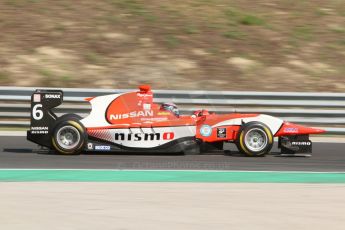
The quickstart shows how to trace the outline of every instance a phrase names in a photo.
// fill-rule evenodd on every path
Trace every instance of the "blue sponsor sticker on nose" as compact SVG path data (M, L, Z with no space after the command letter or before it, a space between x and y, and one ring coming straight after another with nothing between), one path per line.
M200 134L203 136L207 137L211 135L212 133L212 127L208 125L203 125L200 129Z
M285 127L284 132L289 133L297 133L299 131L298 128L286 128Z

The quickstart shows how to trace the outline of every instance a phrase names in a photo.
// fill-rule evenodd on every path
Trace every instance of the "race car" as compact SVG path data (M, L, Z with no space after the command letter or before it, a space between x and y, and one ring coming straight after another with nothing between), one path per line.
M309 139L309 134L319 134L325 132L324 130L290 123L269 115L259 114L242 114L238 113L222 114L211 113L206 110L199 110L189 115L181 115L177 106L172 103L157 104L153 102L153 93L150 86L144 85L139 87L138 91L114 94L89 98L84 99L91 103L91 112L87 117L83 118L75 114L66 114L58 118L52 109L63 103L63 90L36 90L31 96L31 121L30 128L27 132L27 139L39 145L63 154L78 154L82 152L98 151L123 152L160 152L165 153L178 152L186 154L197 154L214 149L224 150L224 143L229 142L235 143L239 151L247 156L262 156L269 153L274 143L274 138L278 136L278 145L282 153L290 154L299 153L312 153L312 143Z

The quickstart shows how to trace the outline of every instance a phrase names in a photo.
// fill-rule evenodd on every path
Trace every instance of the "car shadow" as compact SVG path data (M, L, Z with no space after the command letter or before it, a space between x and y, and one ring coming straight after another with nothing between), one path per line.
M181 151L181 153L147 152L113 152L100 151L96 152L83 152L77 155L90 155L94 156L101 155L126 156L128 155L135 156L184 156L184 155ZM78 156L76 155L66 155L58 154L53 150L41 149L19 148L5 148L4 147L3 152L7 153L28 154L52 155L63 156ZM188 156L199 156L206 155L211 156L222 155L232 157L237 157L246 158L247 156L238 151L234 151L226 150L224 151L217 151L207 152L199 154L193 155L185 155ZM269 154L267 155L269 156L278 156L281 154L278 152L273 152Z
M19 149L15 148L17 149L11 148L5 148L4 147L3 152L14 153L33 153L33 149L25 148L17 148Z
M27 154L31 154L50 155L67 156L86 155L115 155L124 156L128 155L147 156L181 156L185 154L181 153L171 153L151 152L107 152L103 151L93 152L81 152L80 154L72 155L65 155L56 153L56 151L52 150L44 149L40 149L20 148L3 148L2 152L7 153Z
M124 156L128 155L135 156L181 156L185 154L181 153L170 153L152 152L111 152L99 151L97 152L83 152L79 155L115 155Z

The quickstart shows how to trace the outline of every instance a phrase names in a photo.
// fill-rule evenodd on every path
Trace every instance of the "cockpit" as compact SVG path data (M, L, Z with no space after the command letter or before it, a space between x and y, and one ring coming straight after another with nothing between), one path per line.
M160 108L161 111L168 111L172 113L177 117L181 116L180 115L179 110L175 104L173 103L163 103Z

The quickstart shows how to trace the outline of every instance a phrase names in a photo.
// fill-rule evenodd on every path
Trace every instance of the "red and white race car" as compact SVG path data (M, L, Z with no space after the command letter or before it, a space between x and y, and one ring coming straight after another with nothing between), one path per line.
M60 105L63 100L63 92L58 90L37 90L32 94L31 103L31 122L30 129L27 133L27 139L42 146L53 149L62 154L77 154L83 151L122 151L135 152L139 151L154 152L182 152L186 154L196 154L213 148L222 149L225 142L234 142L240 151L248 156L262 156L269 153L274 143L274 137L279 137L278 147L281 148L282 153L310 153L313 145L309 139L309 134L321 134L324 130L307 127L286 122L278 118L261 114L241 114L237 113L225 114L216 114L203 110L196 111L191 115L180 115L177 106L171 103L165 103L161 105L153 103L153 94L149 86L141 86L137 92L114 94L84 99L91 103L92 108L91 112L87 117L83 118L75 114L68 114L58 117L53 113L52 109Z

